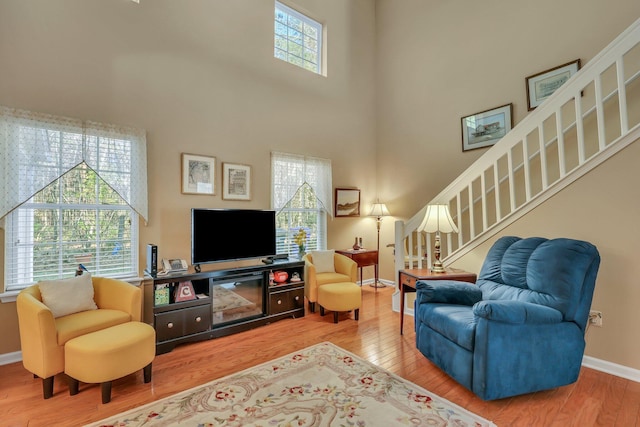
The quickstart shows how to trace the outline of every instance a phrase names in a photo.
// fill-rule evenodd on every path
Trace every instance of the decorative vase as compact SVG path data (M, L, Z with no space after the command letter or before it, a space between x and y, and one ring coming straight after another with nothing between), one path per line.
M301 258L306 254L305 247L304 245L299 245L299 259L303 259Z
M359 244L358 243L358 237L355 238L355 244L354 242L353 249L355 250L359 250L360 248Z

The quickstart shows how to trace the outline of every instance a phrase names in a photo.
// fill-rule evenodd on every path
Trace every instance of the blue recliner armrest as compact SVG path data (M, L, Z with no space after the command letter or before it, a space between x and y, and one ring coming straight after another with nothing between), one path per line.
M428 281L417 281L416 286L417 293L416 300L416 304L431 302L432 303L443 303L465 305L472 306L476 303L482 300L482 291L475 285L467 282L463 282L446 280L432 280Z
M489 300L479 302L473 306L474 315L489 320L513 324L534 324L559 323L563 321L563 317L561 312L553 308L527 302L508 300Z

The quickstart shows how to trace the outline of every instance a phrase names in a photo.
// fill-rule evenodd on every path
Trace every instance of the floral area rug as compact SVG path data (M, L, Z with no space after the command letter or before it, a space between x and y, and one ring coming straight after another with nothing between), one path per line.
M377 426L475 426L494 426L494 424L426 390L364 360L328 342L324 342L246 370L98 422L90 426L233 426L291 427L296 426L352 426L356 427Z

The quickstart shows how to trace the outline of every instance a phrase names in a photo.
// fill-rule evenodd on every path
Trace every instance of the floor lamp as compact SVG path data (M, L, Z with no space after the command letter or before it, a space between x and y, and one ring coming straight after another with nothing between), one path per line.
M440 251L441 245L440 236L440 232L448 233L453 232L457 233L458 229L449 212L448 205L440 204L436 204L432 205L428 205L425 217L417 230L431 233L436 232L434 251L434 257L431 269L433 273L444 273L445 270L440 259Z
M373 205L369 215L376 218L377 234L377 244L378 258L379 256L380 236L380 232L382 217L390 215L389 211L384 203L380 203L378 199ZM387 286L376 281L372 286L376 288L381 288Z

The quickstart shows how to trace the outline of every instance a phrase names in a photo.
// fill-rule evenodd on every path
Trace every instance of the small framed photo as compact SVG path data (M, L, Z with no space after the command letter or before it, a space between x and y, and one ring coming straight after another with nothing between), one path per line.
M513 124L512 114L513 106L511 103L502 106L467 116L461 118L462 132L462 146L463 152L474 149L490 146L494 144L509 132L512 128Z
M189 194L215 195L215 167L216 161L215 157L204 156L182 153L182 194Z
M580 69L581 64L580 59L576 60L527 77L526 78L526 85L528 109L530 111L534 109L552 94Z
M222 194L222 198L225 200L251 200L251 167L248 165L227 163L223 163L222 166L223 171L222 182L223 189Z
M335 188L335 217L360 217L360 189Z

